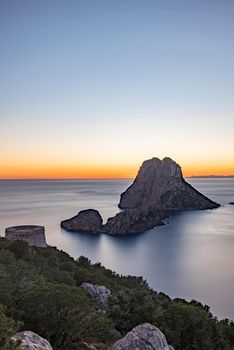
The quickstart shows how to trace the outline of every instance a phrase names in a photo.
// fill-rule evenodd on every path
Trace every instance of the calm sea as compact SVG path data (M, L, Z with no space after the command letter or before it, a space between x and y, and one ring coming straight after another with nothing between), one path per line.
M220 318L228 317L234 320L234 206L227 204L234 200L234 178L228 178L187 179L194 187L222 205L219 209L213 210L178 213L170 217L168 225L158 227L138 235L123 237L117 237L67 232L60 228L60 221L75 215L78 211L88 208L95 208L99 210L105 220L117 212L117 206L120 194L132 182L128 180L82 180L0 181L0 233L4 236L4 228L8 226L26 224L45 225L48 244L56 246L76 258L82 255L89 257L92 262L100 262L105 266L123 274L142 275L155 290L164 292L173 297L183 297L189 300L193 298L210 305L212 312Z

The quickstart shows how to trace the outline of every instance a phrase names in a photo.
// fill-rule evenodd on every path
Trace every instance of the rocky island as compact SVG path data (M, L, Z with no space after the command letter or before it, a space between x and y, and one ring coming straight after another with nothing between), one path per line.
M75 216L69 219L65 220L61 222L61 226L66 229L72 231L78 231L99 232L101 231L103 221L101 216L97 210L91 209L86 209L88 210L83 210L81 211Z
M113 217L108 219L106 224L102 226L102 219L97 210L90 209L79 212L76 216L61 222L61 226L66 229L73 231L101 232L113 235L130 234L142 232L162 224L164 219L172 212L190 210L201 210L218 208L220 205L209 199L186 182L183 176L181 168L177 163L168 157L162 159L154 158L144 161L133 183L120 197L119 208L123 210Z
M213 209L220 206L199 192L186 182L183 176L181 168L177 163L166 156L162 161L158 158L154 158L144 161L132 185L123 193L122 192L119 207L120 209L143 208L151 208L155 211L175 211Z

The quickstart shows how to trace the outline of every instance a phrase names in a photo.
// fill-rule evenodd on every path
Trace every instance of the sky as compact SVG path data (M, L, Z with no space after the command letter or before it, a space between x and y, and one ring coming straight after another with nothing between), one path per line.
M144 160L154 157L170 157L180 164L185 175L234 174L234 0L63 0L0 0L0 178L123 178L133 177Z

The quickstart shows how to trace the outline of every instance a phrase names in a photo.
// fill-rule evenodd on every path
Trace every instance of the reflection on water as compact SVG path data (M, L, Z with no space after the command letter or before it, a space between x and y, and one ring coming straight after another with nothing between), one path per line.
M60 228L60 221L74 215L80 210L88 208L95 208L99 210L105 220L117 212L117 206L119 199L119 194L132 182L127 180L105 180L21 181L0 181L0 196L1 200L0 209L0 227L2 235L6 226L25 224L32 224L45 225L48 243L64 250L76 258L81 255L87 256L94 262L100 262L107 267L123 274L142 275L155 290L167 292L172 297L179 296L189 299L195 298L211 306L212 312L221 317L228 317L234 319L234 275L233 271L234 255L234 222L233 218L234 207L227 204L234 200L234 179L190 179L189 182L196 188L223 205L216 210L198 211L178 213L171 216L168 225L155 228L144 233L132 236L118 237L103 235L75 233L67 232Z

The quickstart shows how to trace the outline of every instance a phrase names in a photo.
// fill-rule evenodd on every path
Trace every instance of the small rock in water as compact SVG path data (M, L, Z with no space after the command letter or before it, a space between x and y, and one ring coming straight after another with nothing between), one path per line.
M65 220L61 222L61 227L71 231L83 231L96 233L94 232L100 232L102 227L102 218L98 211L93 209L86 209L88 210L83 210L81 211L75 216L69 219Z

